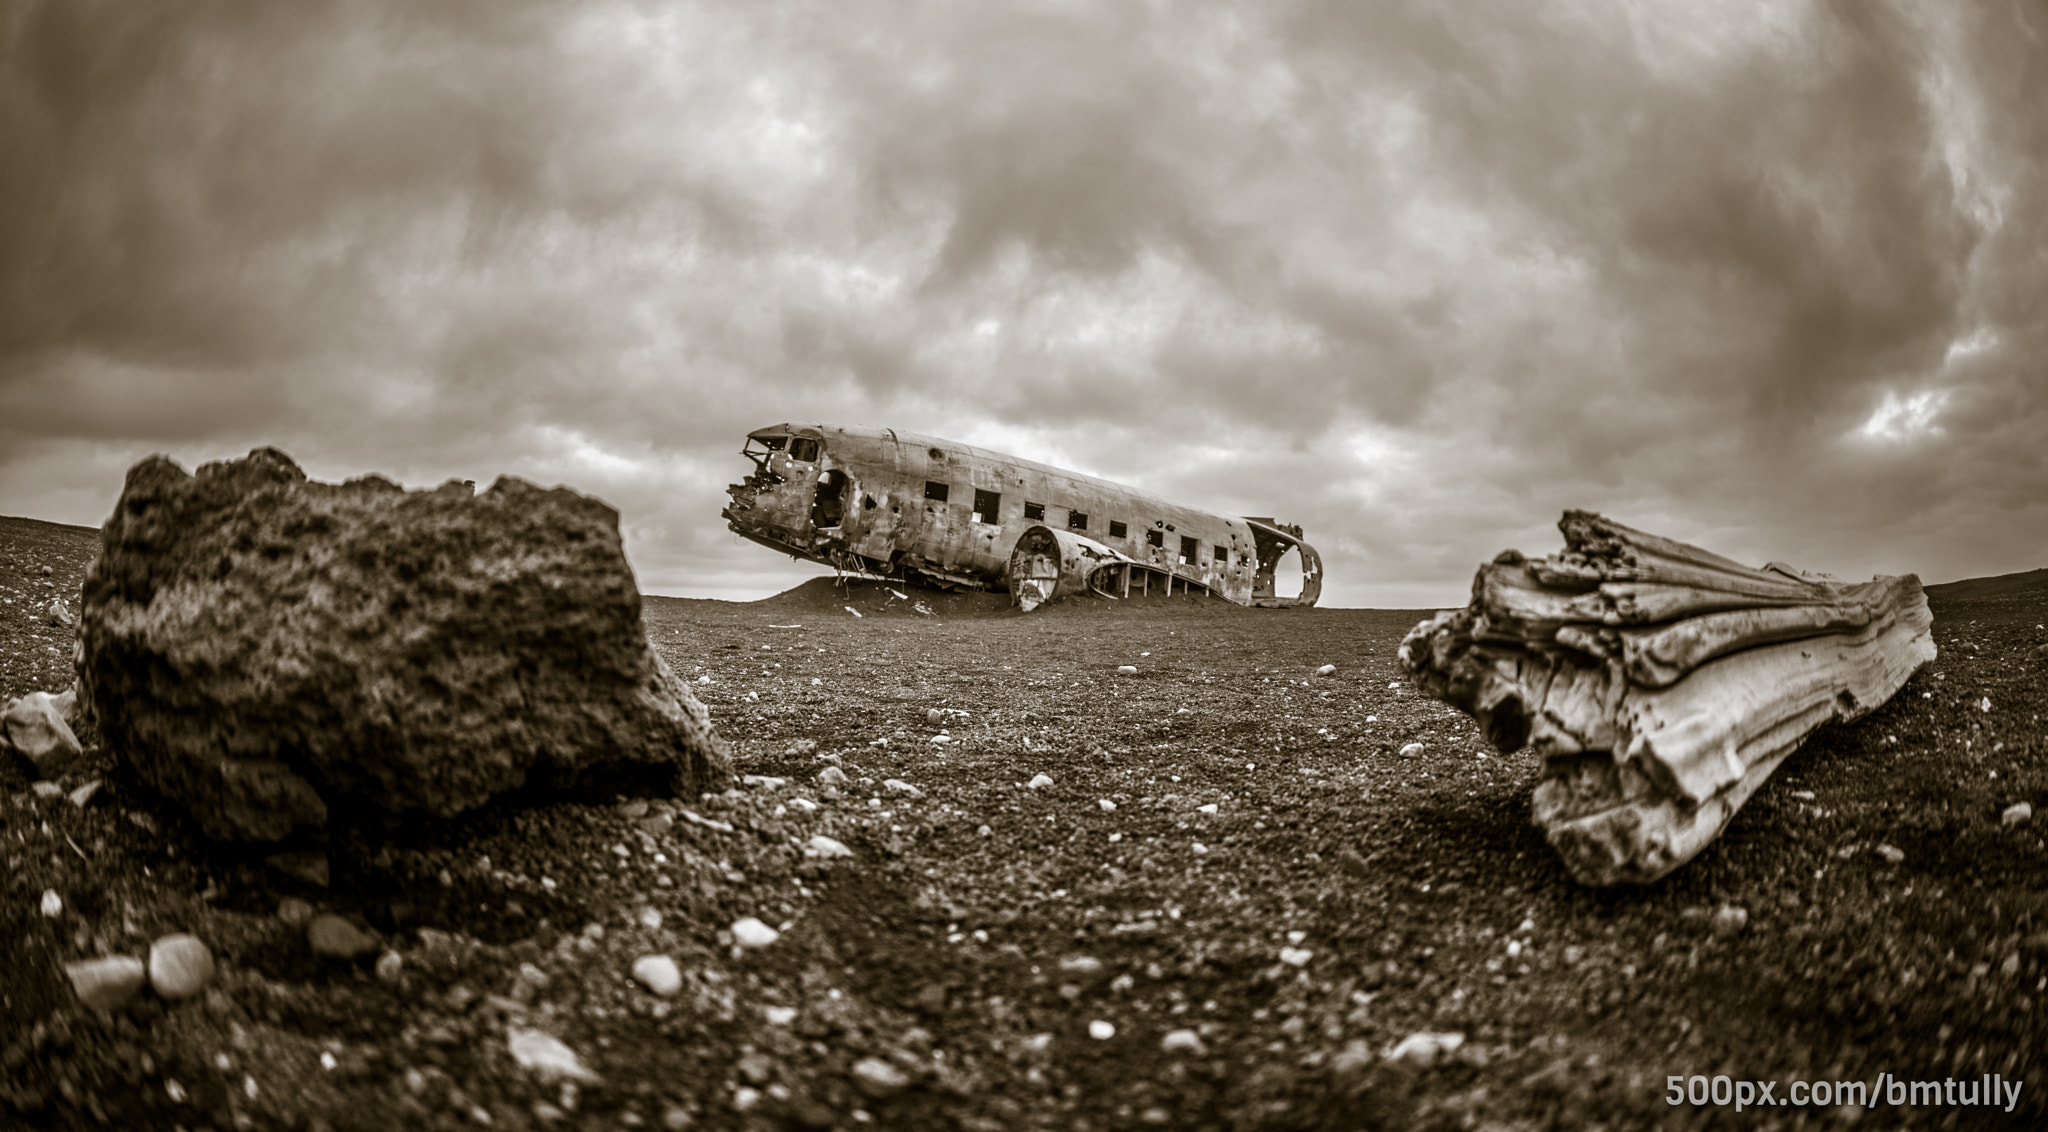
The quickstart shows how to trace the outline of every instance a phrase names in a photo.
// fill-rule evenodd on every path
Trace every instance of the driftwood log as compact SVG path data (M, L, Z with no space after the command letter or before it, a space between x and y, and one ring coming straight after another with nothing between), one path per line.
M1929 610L1918 577L1907 574L1849 586L1775 562L1757 569L1581 511L1567 511L1560 523L1567 550L1535 561L1511 549L1477 571L1471 604L1417 625L1401 646L1400 657L1419 689L1476 717L1493 746L1505 753L1530 746L1546 763L1533 797L1533 817L1581 883L1652 882L1695 856L1805 737L1825 722L1858 718L1887 701L1915 670L1935 657Z

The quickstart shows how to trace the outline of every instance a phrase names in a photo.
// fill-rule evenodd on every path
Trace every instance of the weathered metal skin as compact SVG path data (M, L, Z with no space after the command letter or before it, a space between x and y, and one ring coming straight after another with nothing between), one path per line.
M845 570L951 587L1005 589L1027 610L1055 597L1090 591L1109 597L1197 589L1239 604L1267 607L1312 606L1321 594L1321 560L1296 528L1265 518L1237 518L1205 512L1112 482L937 438L888 429L787 422L750 432L742 453L755 463L755 472L727 489L732 501L721 513L735 533L773 549ZM1289 551L1299 553L1303 585L1298 596L1275 593L1275 568Z

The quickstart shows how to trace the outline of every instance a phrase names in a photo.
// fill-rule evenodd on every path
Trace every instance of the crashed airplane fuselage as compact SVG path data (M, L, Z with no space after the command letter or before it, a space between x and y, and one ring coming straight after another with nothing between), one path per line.
M1238 604L1263 607L1311 606L1320 595L1322 563L1297 526L1207 512L1109 481L946 440L883 428L790 423L750 432L742 451L756 470L728 490L732 502L721 512L733 531L764 546L844 570L950 587L1007 589L1026 612L1058 596L1089 592L1112 598L1183 591L1208 593ZM1300 572L1299 594L1276 593L1276 574L1292 556Z

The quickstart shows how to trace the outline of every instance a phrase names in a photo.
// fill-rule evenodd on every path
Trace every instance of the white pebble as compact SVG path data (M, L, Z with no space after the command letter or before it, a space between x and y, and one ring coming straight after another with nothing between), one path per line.
M2004 810L2001 816L2001 824L2008 827L2021 825L2030 821L2033 813L2031 805L2025 801L2013 805Z
M1405 758L1411 758L1421 755L1425 749L1423 744L1419 742L1412 742L1403 746L1400 751L1400 755Z
M1723 904L1714 914L1711 927L1716 938L1727 939L1739 934L1747 924L1748 912L1742 907Z
M1034 776L1027 784L1028 788L1035 790L1043 789L1054 785L1054 780L1046 774L1041 773Z
M1128 675L1133 675L1137 674L1138 670L1135 665L1122 665L1117 670L1119 674Z
M1218 804L1214 803L1208 803L1197 808L1199 812L1207 814L1214 814L1218 812Z
M114 956L67 963L65 969L81 1002L91 1007L109 1010L118 1009L129 1001L145 982L146 974L143 962L127 956Z
M1192 843L1192 851L1199 856L1209 852L1207 846L1199 842Z
M850 847L841 841L824 834L817 834L812 837L807 846L807 855L822 859L851 858L854 854Z
M794 1021L798 1013L796 1009L788 1006L771 1005L764 1008L764 1016L771 1025L786 1025Z
M1107 1040L1115 1036L1116 1030L1112 1023L1102 1020L1090 1021L1089 1028L1090 1036L1097 1040Z
M1902 863L1906 855L1902 850L1888 844L1880 844L1874 850L1888 863L1894 865Z
M542 1031L513 1026L508 1028L508 1049L521 1067L533 1073L544 1083L566 1080L590 1084L598 1083L600 1078L586 1067L575 1052L557 1038Z
M673 959L665 955L649 955L636 960L632 968L632 976L654 994L665 997L675 994L680 990L682 983L681 973Z
M63 901L54 890L45 890L41 897L40 906L42 914L46 917L53 918L61 914L63 909Z
M1109 799L1101 799L1098 803L1099 808L1105 812L1113 812L1117 808L1115 803Z
M148 972L152 987L159 996L168 1000L183 999L196 993L214 976L215 964L211 952L202 941L187 933L175 933L159 938L151 947L148 960Z
M403 969L403 956L395 950L386 950L379 956L374 968L375 975L381 981L388 983L395 983L400 979Z
M1198 1033L1192 1029L1178 1029L1170 1031L1162 1037L1161 1048L1163 1052L1171 1053L1184 1052L1202 1056L1206 1051L1205 1045Z
M771 945L779 939L780 933L757 918L749 916L738 919L731 925L730 930L735 942L740 946L748 948L761 948Z
M1282 948L1279 955L1281 962L1294 967L1304 967L1313 959L1313 952L1306 948Z
M1334 674L1337 667L1333 664L1325 664L1315 670L1315 675L1327 677Z
M883 789L888 793L913 798L923 797L923 791L903 780L891 778L883 781Z
M1409 1035L1387 1053L1387 1059L1396 1062L1407 1062L1418 1066L1427 1067L1455 1053L1464 1044L1465 1036L1462 1032L1444 1033L1421 1031Z

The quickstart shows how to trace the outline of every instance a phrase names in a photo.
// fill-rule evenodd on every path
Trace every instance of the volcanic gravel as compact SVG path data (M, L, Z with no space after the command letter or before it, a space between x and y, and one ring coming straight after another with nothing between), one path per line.
M35 791L22 763L1 765L0 1126L155 1128L1621 1128L1897 1126L2024 1127L2042 1123L2048 970L2048 823L2002 824L2008 806L2048 803L2041 672L2048 664L2048 586L1933 593L1940 657L1871 717L1814 735L1699 858L1655 886L1596 892L1572 883L1527 818L1536 760L1487 748L1470 720L1412 691L1393 656L1402 634L1430 611L1244 610L1199 598L1061 604L1019 616L1000 597L818 581L762 603L645 599L649 639L708 705L736 756L734 789L698 798L524 798L389 841L339 834L329 874L214 846L95 747L57 786L102 785L84 806ZM71 638L48 605L76 601L97 532L0 518L0 696L71 685ZM2001 1075L2024 1086L2018 1108L1728 1108L1667 1103L1670 1075L1769 1081L1870 1080L1882 1073L1917 1080ZM78 1003L63 964L99 955L146 957L152 940L181 931L210 947L216 966L200 993L171 1002L146 989L113 1014ZM329 912L368 942L355 959L315 953L306 925Z

